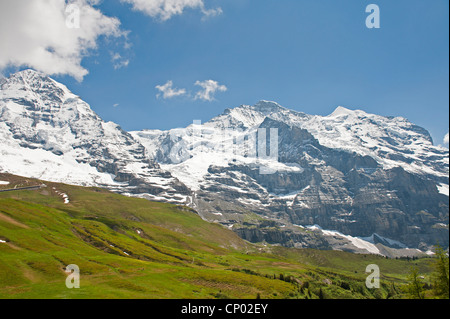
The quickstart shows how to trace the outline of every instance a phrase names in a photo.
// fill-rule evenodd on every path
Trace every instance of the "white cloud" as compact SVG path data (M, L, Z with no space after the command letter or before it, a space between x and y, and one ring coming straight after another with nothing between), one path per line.
M184 89L177 89L173 88L173 82L171 81L169 81L165 84L156 86L156 90L157 89L162 93L162 97L165 99L173 98L174 97L184 95L186 94L186 90ZM161 96L160 92L157 96L158 98Z
M116 18L106 16L99 10L93 7L100 0L74 0L70 2L72 4L69 11L65 0L23 0L5 1L1 0L0 5L0 37L1 41L0 60L0 70L10 67L30 67L50 75L67 74L81 81L88 72L81 64L83 58L88 55L90 51L96 49L98 38L102 36L121 37L126 37L126 33L120 29L120 21Z
M123 68L128 66L130 61L129 60L124 58L118 53L112 53L111 56L112 56L111 60L113 64L114 69L118 69Z
M448 147L449 143L449 133L447 133L444 138L443 141L444 145L447 145Z
M186 8L195 9L199 9L206 16L215 16L223 13L221 8L210 9L206 9L204 2L204 0L120 0L123 2L131 4L134 10L141 11L149 16L154 18L158 18L163 21L170 19L173 15L181 15Z
M199 91L195 96L195 100L213 101L214 100L214 96L216 92L223 92L227 91L227 87L225 85L221 85L216 81L211 80L207 80L202 82L198 81L194 84L203 88L203 90Z

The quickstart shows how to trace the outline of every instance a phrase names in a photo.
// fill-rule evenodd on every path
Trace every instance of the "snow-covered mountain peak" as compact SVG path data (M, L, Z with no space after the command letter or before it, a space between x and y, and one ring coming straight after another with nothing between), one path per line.
M67 87L44 74L30 69L28 69L11 75L10 77L4 80L1 86L3 94L9 93L11 98L23 98L25 93L39 95L41 94L49 96L53 99L58 99L63 102L65 100L69 98L77 98Z
M135 193L138 187L140 196L151 195L169 200L176 191L178 196L184 192L183 186L168 173L161 170L159 166L147 158L145 148L128 133L122 130L116 123L103 121L90 107L87 103L72 93L63 85L43 74L32 70L26 70L12 75L7 79L2 80L0 88L0 153L2 157L0 164L0 171L52 181L86 185L105 186L113 189L120 188L121 192ZM179 188L178 193L174 188Z
M448 151L433 146L429 132L401 117L388 117L367 113L361 110L353 110L340 106L329 116L310 115L285 108L274 102L261 101L253 106L243 105L225 110L224 113L201 125L192 125L185 129L171 130L170 135L183 139L182 144L167 138L170 132L136 132L132 134L148 149L148 154L161 163L174 165L167 168L176 175L180 166L186 173L194 170L188 164L195 161L190 157L197 153L192 149L201 149L203 153L211 154L209 163L204 159L200 160L203 164L201 178L205 176L210 165L226 166L228 161L223 161L222 165L218 165L213 159L220 156L212 152L216 145L223 144L220 138L225 131L235 137L241 134L254 134L261 126L268 128L264 123L283 130L283 124L287 127L307 130L321 145L333 149L370 157L385 169L400 167L410 172L435 178L446 185L445 176L448 180ZM192 182L193 174L177 175L187 185L200 184L198 177ZM173 153L172 143L176 143L178 153L184 155L174 163L169 155ZM232 139L227 139L223 142L229 146L225 149L232 149ZM194 128L197 136L202 136L201 140L193 138ZM198 147L199 143L203 143L202 149ZM185 157L187 162L178 160ZM205 151L205 145L211 146Z
M342 106L338 106L334 111L334 112L327 116L331 118L334 117L346 116L353 115L358 115L363 113L366 114L366 113L360 110L352 110Z
M277 103L272 101L261 100L251 108L255 110L264 114L264 115L268 115L273 113L288 110Z
M287 109L275 102L263 100L252 106L248 105L243 105L233 108L226 109L223 114L220 115L205 123L205 127L212 127L224 129L248 129L255 128L262 124L266 118L270 118L274 120L283 122L290 125L296 125L305 120L310 118L311 116L304 113Z
M51 78L47 76L47 75L41 72L31 69L27 69L18 72L11 75L10 79L14 79L19 78L25 81L31 82L47 80Z
M258 125L263 122L266 115L261 112L257 110L252 106L246 105L242 105L235 108L225 110L224 113L212 119L205 124L206 127L212 127L222 129L234 129L241 128L246 129L251 128Z
M97 115L91 110L90 106L73 93L65 86L42 73L32 70L26 70L13 74L8 78L3 80L0 87L0 100L4 102L0 104L0 113L5 120L8 119L16 126L26 125L27 121L31 121L31 126L44 125L48 125L52 127L61 127L66 125L81 118L88 118L100 121Z
M32 69L26 69L13 74L8 78L8 81L13 82L18 81L30 83L38 81L44 81L50 78L43 73Z
M348 109L339 108L336 116L315 116L302 123L302 127L308 130L322 145L336 149L341 149L357 153L364 156L370 156L385 168L401 167L407 171L423 175L433 176L448 180L449 169L448 150L433 145L432 139L428 131L416 125L401 117L388 117L366 113L362 111L345 111Z
M427 130L414 124L402 117L391 117L371 114L359 109L354 110L341 106L337 107L333 113L327 116L311 115L285 108L274 102L261 101L254 106L242 105L236 108L228 109L222 114L205 123L203 126L221 130L254 130L268 119L283 123L289 126L305 129L317 139L321 145L334 149L344 150L364 156L370 156L385 168L401 167L410 172L437 177L442 180L448 176L448 150L433 145L432 138Z

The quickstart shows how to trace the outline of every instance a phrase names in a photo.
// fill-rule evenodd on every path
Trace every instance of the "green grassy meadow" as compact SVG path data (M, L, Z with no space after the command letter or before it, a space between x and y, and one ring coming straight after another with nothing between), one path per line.
M316 299L320 297L341 299L366 298L402 298L401 288L411 267L416 266L425 277L429 276L431 257L412 261L389 259L380 256L351 254L346 252L303 249L290 249L277 246L251 244L243 240L230 230L220 225L206 222L189 208L122 196L99 188L88 188L45 182L47 187L37 190L0 193L0 299L33 299L198 299L231 298L236 299L309 298ZM369 263L379 265L381 272L381 289L369 289L365 287L366 267ZM10 185L0 185L0 189L42 184L40 181L0 173L0 181L9 181ZM78 265L81 272L80 289L67 289L65 282L68 275L64 268L70 264ZM67 194L70 202L65 204L61 194Z

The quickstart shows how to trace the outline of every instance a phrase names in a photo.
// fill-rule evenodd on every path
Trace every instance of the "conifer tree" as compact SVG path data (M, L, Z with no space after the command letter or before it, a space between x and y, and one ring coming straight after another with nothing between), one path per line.
M449 258L443 248L438 245L435 248L436 257L434 264L434 271L432 277L433 289L433 293L437 298L444 299L449 299Z
M419 275L418 269L415 267L411 267L410 274L409 272L408 278L409 282L404 288L404 290L410 299L423 299L425 298L424 285Z

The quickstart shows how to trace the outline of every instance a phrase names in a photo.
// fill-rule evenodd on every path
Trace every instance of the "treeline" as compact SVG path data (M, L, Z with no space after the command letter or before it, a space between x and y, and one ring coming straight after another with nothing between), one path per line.
M438 245L435 248L435 256L432 267L433 271L428 282L425 282L425 277L421 275L416 267L412 267L408 276L408 284L403 287L403 291L408 299L425 299L430 298L445 299L449 299L449 257L443 248Z
M298 277L281 273L277 274L263 274L250 269L234 268L230 270L245 273L251 275L264 277L275 280L280 280L292 284L293 288L292 292L286 297L290 298L313 299L325 299L329 298L336 299L347 298L403 299L407 298L412 299L429 299L433 298L442 299L449 299L449 257L445 250L438 246L434 248L435 256L431 258L432 273L426 277L420 274L418 268L413 266L408 275L406 284L382 281L380 289L368 289L362 281L357 278L318 269L305 272L302 277ZM255 297L260 298L259 294Z
M284 298L295 299L338 299L363 298L378 299L391 298L399 295L394 284L389 285L382 283L382 289L366 289L365 282L358 279L343 275L318 269L305 272L302 277L298 277L282 273L276 274L263 274L250 269L240 268L233 268L232 271L245 273L251 275L265 277L269 279L283 281L291 284L294 289ZM259 300L261 297L258 293L256 297Z

